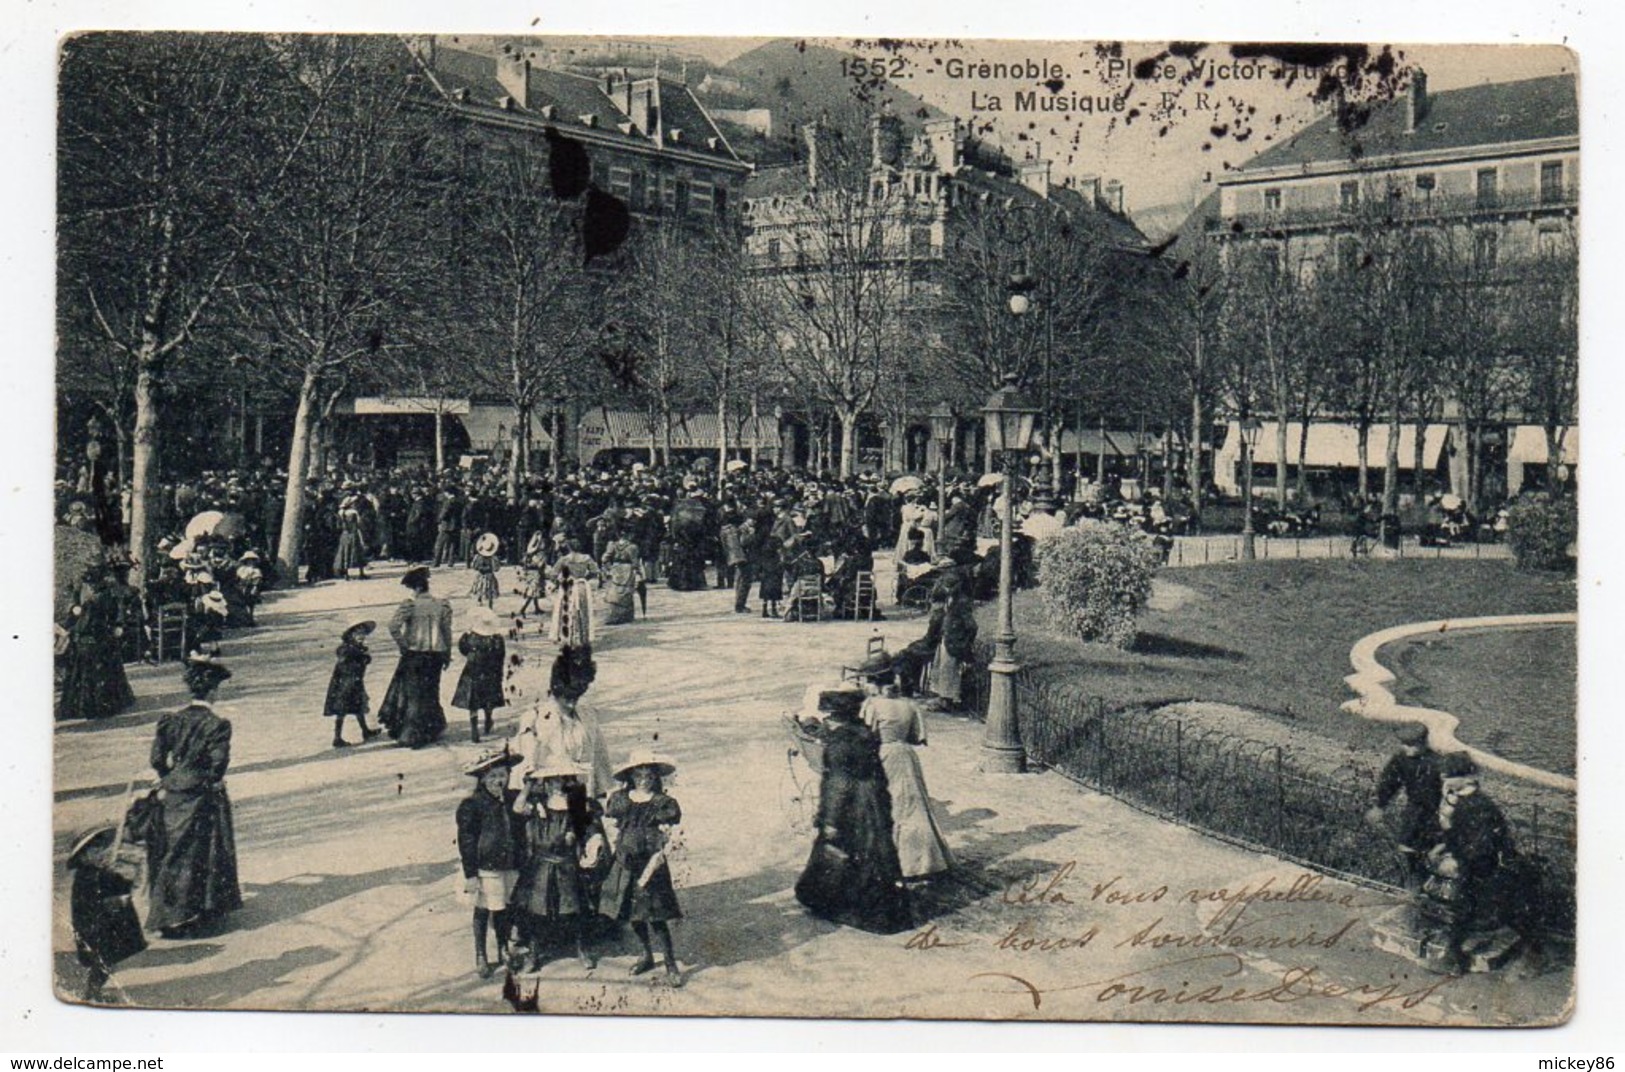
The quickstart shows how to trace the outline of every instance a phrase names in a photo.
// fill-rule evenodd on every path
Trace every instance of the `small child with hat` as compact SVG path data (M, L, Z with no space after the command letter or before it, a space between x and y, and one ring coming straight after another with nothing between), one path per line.
M474 601L489 608L494 607L498 592L497 572L500 564L497 557L501 547L501 539L495 534L487 531L475 541L471 563L475 576L469 595Z
M517 883L523 836L522 820L515 808L518 792L508 789L509 771L521 758L505 748L484 753L464 769L464 774L479 780L471 793L459 805L455 814L464 896L472 905L476 971L483 979L490 976L493 970L487 955L487 932L495 925L498 961L507 959L511 925L509 907Z
M540 971L549 930L566 930L573 939L579 964L590 971L596 961L586 950L587 924L595 910L597 885L592 876L607 859L607 844L597 803L589 798L582 782L584 771L566 757L559 756L525 775L525 792L521 804L525 818L524 854L515 899L521 936L529 950L528 971Z
M345 716L354 716L362 734L363 742L376 738L383 731L367 727L366 718L370 705L364 682L364 674L372 659L365 640L377 626L375 621L367 620L350 625L343 633L335 653L336 660L325 698L323 715L334 719L332 747L339 748L351 746L342 736Z
M599 913L612 919L630 923L642 946L643 954L630 970L633 975L643 975L655 967L650 930L661 939L668 983L675 988L683 985L668 923L682 917L666 853L669 831L681 821L681 810L676 800L665 793L663 780L675 773L675 765L649 749L634 753L614 774L623 786L610 795L605 806L605 816L617 823L616 853L601 895Z
M88 971L83 997L87 1002L100 1002L114 965L146 948L147 943L131 899L134 882L118 869L120 834L114 826L102 825L85 834L70 851L65 865L73 875L70 893L70 914L77 959Z
M493 710L506 705L503 686L506 646L501 619L491 607L481 606L475 608L469 628L459 639L458 649L466 659L451 705L469 711L471 742L480 743L480 712L484 714L484 733L491 734L493 727Z

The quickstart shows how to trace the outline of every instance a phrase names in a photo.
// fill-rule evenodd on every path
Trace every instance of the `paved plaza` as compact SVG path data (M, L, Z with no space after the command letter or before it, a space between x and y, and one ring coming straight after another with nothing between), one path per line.
M1367 922L1391 906L1382 892L1342 883L1150 817L1052 774L988 776L976 772L981 724L932 714L922 763L959 868L920 900L920 929L886 938L821 922L803 911L790 892L810 844L815 775L791 750L781 719L813 682L831 680L878 632L894 650L923 633L923 619L789 624L733 613L731 592L676 593L653 587L647 619L601 631L598 680L590 694L615 759L654 740L680 767L671 791L684 808L673 868L686 918L674 931L688 985L679 990L628 976L635 940L606 938L592 972L562 958L514 984L544 1012L920 1017L1278 1020L1413 1024L1501 1020L1493 1002L1506 977L1438 978L1371 947ZM336 751L320 708L338 632L359 618L386 620L402 594L397 566L368 579L271 594L256 629L228 636L223 652L235 672L218 706L234 722L231 792L245 904L216 934L183 941L158 940L118 970L121 999L143 1007L508 1012L501 981L473 974L467 909L459 901L453 809L472 784L460 769L477 751L458 710L442 743L414 752L384 741ZM137 711L102 723L62 723L56 731L56 965L65 992L77 985L61 862L76 831L117 815L131 778L147 778L146 757L157 716L184 700L175 666L136 669ZM1566 967L1514 966L1520 998L1506 1018L1562 1009L1572 981ZM521 635L520 704L540 699L551 649L528 620ZM469 610L467 570L436 570L432 590L452 598L460 628ZM381 631L367 682L376 707L396 659ZM498 734L513 728L513 708L498 714ZM449 701L460 659L443 681Z

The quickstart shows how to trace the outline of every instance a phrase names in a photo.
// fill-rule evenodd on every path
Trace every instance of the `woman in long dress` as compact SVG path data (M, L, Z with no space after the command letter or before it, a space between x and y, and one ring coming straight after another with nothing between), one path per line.
M87 576L88 592L79 604L73 607L67 628L68 640L66 667L57 719L99 719L119 714L136 703L122 661L124 605L115 580L106 568L97 566Z
M333 574L348 581L350 569L356 569L360 578L365 579L365 567L367 563L367 552L362 532L362 518L356 497L352 495L344 500L337 514L339 536L333 562Z
M865 667L866 684L871 694L861 710L861 719L880 739L880 756L892 802L892 832L904 881L919 881L949 870L953 859L932 815L929 795L917 749L928 743L922 710L913 700L898 696L891 664L883 653Z
M859 691L838 690L820 693L819 707L826 719L817 732L825 744L817 819L817 836L805 868L794 888L798 901L820 918L876 933L894 934L912 926L909 902L892 833L892 803L879 750L879 738L858 718L865 696Z
M147 928L172 936L206 923L241 906L232 812L224 781L230 758L232 724L215 713L210 703L231 672L212 658L194 655L186 668L186 684L193 698L187 706L160 718L150 754L151 765L160 777L160 821L148 836L150 901Z
M612 767L596 713L579 702L597 673L590 654L576 649L559 653L550 672L549 697L522 713L510 749L521 757L521 763L514 768L511 786L523 789L525 775L559 764L572 764L581 769L581 781L591 799L600 800L613 788Z
M635 618L635 600L638 584L642 579L640 557L636 547L623 533L616 536L606 549L603 560L604 580L604 625L630 624Z
M923 547L927 554L934 557L935 552L937 523L935 511L922 502L918 491L911 491L906 494L904 503L900 511L901 521L894 549L894 562L900 562L908 547L911 533L916 531L921 534Z
M962 575L956 571L945 574L941 585L945 602L942 621L941 640L934 659L931 676L931 689L944 705L957 709L963 702L963 667L974 655L974 646L978 629L974 614L974 604L965 590Z
M420 566L409 569L400 582L414 593L397 608L388 629L400 652L400 660L378 711L378 721L395 740L408 747L418 748L439 739L447 725L440 699L441 675L450 662L452 614L450 604L429 594L429 568Z

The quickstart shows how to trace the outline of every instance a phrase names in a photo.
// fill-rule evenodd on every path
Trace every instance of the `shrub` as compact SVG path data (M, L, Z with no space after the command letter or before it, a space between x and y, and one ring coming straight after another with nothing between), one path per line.
M1047 619L1056 630L1088 642L1102 642L1126 649L1136 636L1136 617L1150 596L1153 575L1162 557L1146 534L1117 524L1086 523L1056 532L1038 544L1039 600Z
M1572 497L1554 498L1544 492L1520 497L1508 510L1506 539L1520 568L1554 570L1573 568L1570 552L1578 533L1576 503Z

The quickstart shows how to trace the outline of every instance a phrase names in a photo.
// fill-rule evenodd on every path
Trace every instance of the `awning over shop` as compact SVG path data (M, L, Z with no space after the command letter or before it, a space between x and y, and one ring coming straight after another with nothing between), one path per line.
M658 418L634 411L613 411L600 407L589 410L582 418L578 430L581 453L586 457L604 450L644 450L665 445L666 440ZM720 447L719 422L716 414L673 415L670 445L675 450L716 450ZM771 417L746 418L729 422L727 438L729 447L746 449L777 448L780 442L777 420Z
M1118 457L1131 457L1136 455L1134 433L1130 431L1106 429L1104 435L1100 429L1086 429L1081 432L1069 428L1062 431L1062 454L1082 454L1098 456L1102 454ZM1160 437L1147 437L1147 450L1153 453L1161 452Z
M1544 427L1536 425L1518 425L1512 431L1512 437L1508 452L1508 463L1542 465L1548 463L1548 450ZM1569 426L1562 436L1562 463L1572 466L1578 466L1578 427Z
M1351 424L1311 422L1302 463L1311 468L1357 468L1359 464L1359 444L1357 428ZM1429 424L1424 439L1424 466L1429 469L1436 467L1446 440L1449 426L1444 424ZM1265 421L1262 425L1254 455L1256 464L1275 464L1278 460L1275 421ZM1374 466L1383 464L1386 456L1389 429L1386 424L1375 425L1369 430L1366 455L1367 464ZM1401 426L1399 441L1399 468L1408 470L1414 467L1416 427L1408 423ZM1286 464L1299 465L1299 448L1302 426L1300 422L1288 422ZM1238 424L1232 422L1226 441L1225 455L1233 452L1239 459L1241 438Z
M497 450L511 445L514 420L514 413L511 407L474 404L459 418L469 436L471 448L475 450ZM548 450L552 445L552 436L546 431L544 416L533 412L531 416L531 449Z
M438 398L427 396L389 396L385 397L359 397L353 400L353 412L358 415L383 415L388 416L449 414L459 416L470 412L471 404L468 399Z

